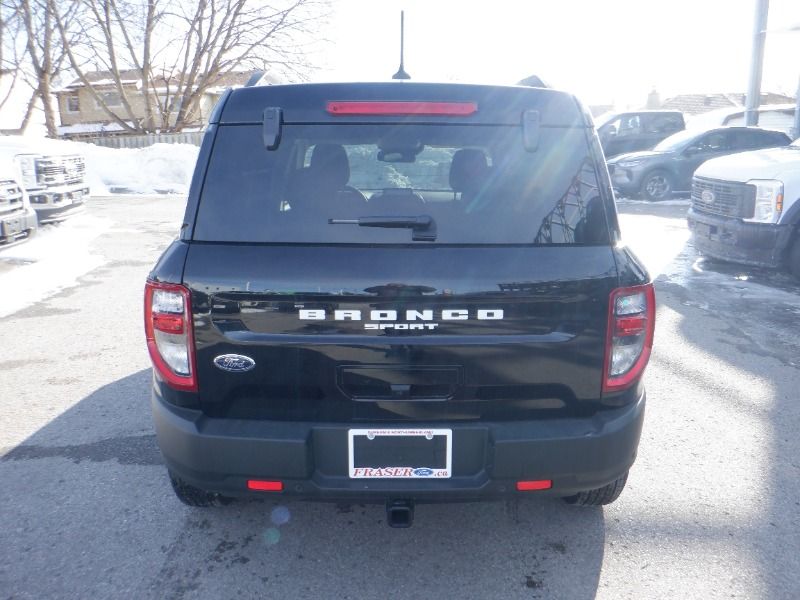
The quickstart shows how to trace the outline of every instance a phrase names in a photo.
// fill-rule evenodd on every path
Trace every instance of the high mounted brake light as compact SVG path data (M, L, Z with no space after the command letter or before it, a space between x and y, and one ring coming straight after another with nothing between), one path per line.
M332 101L327 103L327 112L332 115L341 116L370 115L399 116L415 115L426 116L468 116L477 112L477 102L427 102L405 101L382 101L378 102L366 101Z
M196 369L192 328L191 307L189 290L181 285L160 283L147 281L145 291L145 329L147 344L154 368L164 381L172 388L184 391L197 391Z
M615 289L611 294L609 301L609 315L603 385L603 392L613 392L625 389L633 385L642 375L648 363L653 343L655 323L655 295L652 283L641 286Z

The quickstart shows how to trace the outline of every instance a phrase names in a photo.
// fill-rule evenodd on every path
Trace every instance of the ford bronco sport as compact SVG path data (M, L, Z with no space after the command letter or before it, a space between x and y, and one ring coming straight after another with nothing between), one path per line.
M646 401L642 377L653 342L655 299L646 269L619 240L619 228L609 178L591 118L572 95L550 89L396 82L369 84L309 84L244 88L226 93L214 111L200 151L179 239L167 248L148 278L145 295L145 333L154 368L152 403L157 436L175 492L188 505L207 505L250 494L276 494L305 499L388 503L390 525L410 525L414 502L496 499L535 493L558 495L575 504L607 504L619 496L636 454Z

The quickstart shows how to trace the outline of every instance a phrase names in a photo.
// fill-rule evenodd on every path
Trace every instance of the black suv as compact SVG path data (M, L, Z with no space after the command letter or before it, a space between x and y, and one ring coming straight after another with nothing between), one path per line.
M596 121L597 132L606 158L625 153L650 149L659 142L673 134L686 128L684 115L679 111L642 110L619 113L608 113L599 117Z
M619 241L617 216L600 146L589 117L572 95L548 89L394 82L377 84L311 84L244 88L226 93L215 110L200 150L181 233L150 273L145 296L146 339L154 365L153 408L158 441L179 499L191 505L209 505L231 496L270 493L308 499L388 502L390 525L409 525L414 501L486 500L537 492L559 495L577 504L606 504L619 496L637 451L645 403L642 378L653 340L655 301L647 271Z

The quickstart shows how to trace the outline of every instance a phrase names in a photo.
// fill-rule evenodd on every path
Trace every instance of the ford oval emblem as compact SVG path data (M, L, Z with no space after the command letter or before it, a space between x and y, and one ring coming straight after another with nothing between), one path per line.
M704 190L701 194L701 200L705 203L713 203L715 199L715 196L713 192L709 190Z
M235 354L224 354L214 358L213 361L216 366L222 370L232 372L245 372L255 368L255 362L251 357Z

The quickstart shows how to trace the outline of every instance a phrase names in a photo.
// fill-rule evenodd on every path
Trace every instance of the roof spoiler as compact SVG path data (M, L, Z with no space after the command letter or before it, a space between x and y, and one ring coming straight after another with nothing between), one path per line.
M551 88L546 82L536 75L532 75L519 81L516 85L522 86L542 88Z
M261 70L255 70L251 75L247 82L245 83L244 87L252 87L259 83L259 82L263 77L265 75L265 71Z

